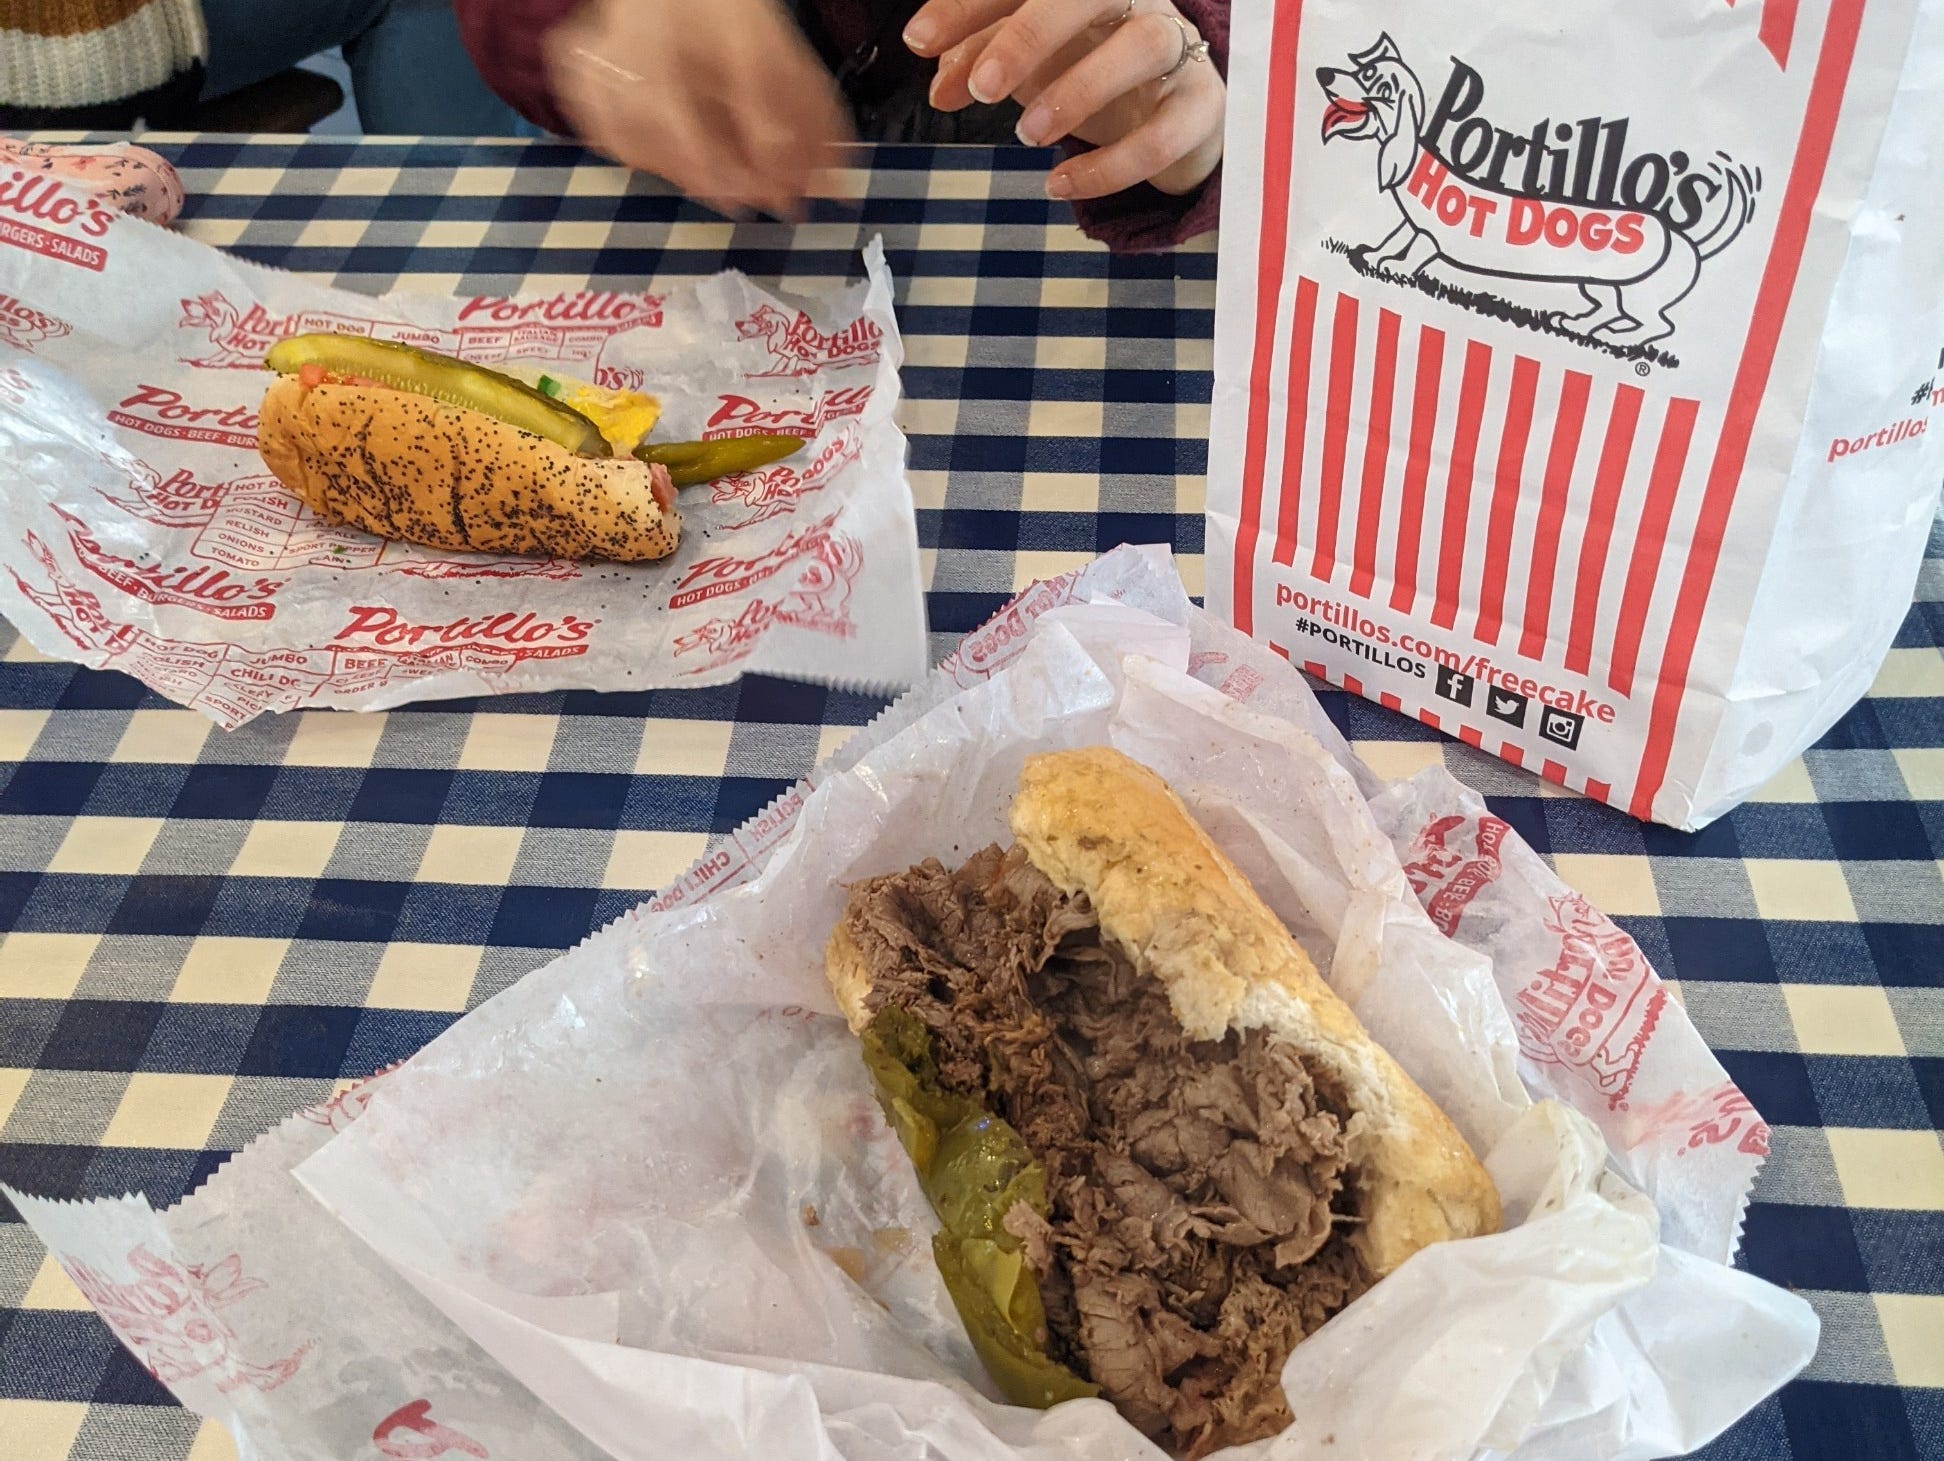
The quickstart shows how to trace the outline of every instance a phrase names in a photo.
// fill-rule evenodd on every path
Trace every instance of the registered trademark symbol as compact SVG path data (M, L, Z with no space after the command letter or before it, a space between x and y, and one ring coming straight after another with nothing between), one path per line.
M1651 373L1651 365L1645 361L1640 361L1636 363L1635 370L1636 374L1641 377L1648 377Z

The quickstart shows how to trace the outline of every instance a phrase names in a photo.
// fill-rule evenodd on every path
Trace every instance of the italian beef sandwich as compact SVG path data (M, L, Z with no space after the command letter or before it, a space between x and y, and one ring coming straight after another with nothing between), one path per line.
M1366 1032L1292 937L1159 777L1117 752L1092 747L1030 759L1011 810L1012 846L989 846L953 869L935 860L855 885L826 949L826 974L942 1227L932 1246L941 1274L985 1367L1010 1401L1037 1406L1097 1393L1161 1446L1191 1457L1279 1432L1292 1417L1279 1375L1293 1347L1424 1246L1497 1230L1501 1211L1493 1182L1449 1119Z

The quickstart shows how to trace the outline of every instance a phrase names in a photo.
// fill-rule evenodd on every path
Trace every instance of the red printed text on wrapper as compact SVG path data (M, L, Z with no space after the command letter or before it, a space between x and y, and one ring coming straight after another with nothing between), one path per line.
M177 358L184 364L209 369L260 369L268 349L289 336L306 333L340 334L411 345L483 364L522 358L597 364L606 342L625 331L659 326L663 319L663 297L654 294L584 291L528 300L476 296L462 304L455 327L436 328L321 309L275 315L256 302L238 305L219 291L180 302L179 328L201 337L202 342Z
M703 658L697 669L713 669L748 656L764 633L778 627L812 630L844 639L857 632L850 615L850 594L863 565L863 547L856 538L831 532L832 518L788 534L775 549L754 559L714 558L691 565L669 602L674 610L780 578L784 588L750 598L735 616L712 618L674 639L674 654L679 657L699 652Z
M698 902L753 875L762 864L768 852L783 841L793 827L803 807L809 785L807 781L785 793L743 827L733 832L725 844L694 865L683 876L645 904L647 911L656 914L687 903Z
M1213 683L1227 697L1240 703L1248 701L1265 680L1261 672L1248 665L1239 665L1229 671L1217 682L1213 677L1213 671L1229 663L1230 656L1221 651L1196 651L1190 655L1187 668L1189 675L1206 683Z
M1435 926L1447 937L1455 937L1464 913L1473 900L1501 875L1500 850L1511 829L1505 821L1488 815L1472 820L1454 815L1435 820L1418 833L1403 870ZM1469 853L1453 841L1469 828L1472 849Z
M1513 1014L1521 1051L1537 1064L1564 1067L1596 1090L1613 1110L1624 1106L1667 999L1666 991L1633 940L1576 892L1550 896L1546 925L1560 940L1558 957L1552 967L1535 972L1513 999Z
M378 562L386 546L383 539L321 522L272 475L257 473L226 480L202 481L188 468L178 468L166 477L148 463L137 458L104 454L104 464L127 480L126 490L102 489L101 495L116 507L141 521L160 527L197 532L188 552L192 557L247 571L283 570L316 563L342 569L371 567Z
M812 440L830 423L863 414L872 396L872 386L863 385L838 388L821 394L804 407L765 403L748 396L731 392L720 393L717 406L700 432L705 441L755 435L792 435Z
M820 541L829 537L835 520L834 515L789 532L775 546L756 556L719 555L701 559L689 566L676 581L666 606L671 610L680 610L717 598L729 596L764 581L817 548Z
M28 305L11 295L0 294L0 342L23 352L32 352L36 346L49 340L63 338L71 333L71 326L66 322Z
M107 236L116 215L99 197L67 187L48 174L14 168L0 175L0 243L95 272L105 270L109 255L99 240Z
M132 597L157 606L179 606L225 621L265 622L275 616L274 596L289 582L285 579L233 577L227 570L203 565L170 566L140 563L105 550L88 525L58 507L54 509L67 525L70 548L83 568L102 581Z
M876 322L863 317L834 332L820 332L804 311L789 311L766 302L735 324L740 337L765 341L773 361L769 369L753 372L755 377L802 377L833 367L875 365L879 360L883 331Z
M252 450L256 450L259 418L255 405L200 405L189 402L178 390L143 382L109 411L107 419L114 425L159 438Z
M597 620L545 621L528 614L503 613L433 625L409 623L385 606L360 606L336 643L253 651L230 643L174 640L110 620L95 595L77 586L62 570L46 544L30 531L24 545L52 584L51 590L35 587L16 570L10 573L19 591L95 664L124 670L182 704L207 708L228 728L264 711L304 704L324 694L367 694L398 684L460 671L476 674L493 684L528 660L580 654Z
M1001 670L1023 651L1033 623L1047 611L1074 602L1077 586L1082 570L1073 570L1056 578L1036 583L978 629L968 635L940 668L960 683L969 684L985 679Z
M489 325L504 327L545 325L566 328L595 327L614 332L662 325L664 317L664 296L651 293L635 293L598 290L586 290L533 298L473 296L459 309L458 324L478 327Z
M297 1114L299 1119L339 1132L345 1130L367 1110L383 1079L406 1063L400 1060L381 1068L368 1077L354 1081L325 1101L302 1109Z
M725 476L710 483L711 502L718 505L742 503L750 510L746 516L725 525L730 530L745 528L794 512L802 498L822 490L862 454L862 437L854 428L848 427L829 441L810 463L800 468L786 463Z
M1223 679L1218 686L1221 693L1238 702L1246 702L1263 683L1264 678L1261 672L1250 666L1239 666Z
M708 854L646 904L647 911L656 914L698 899L715 890L731 872L748 867L748 858L740 849L732 846L723 846Z
M389 605L351 605L349 622L333 636L333 641L388 650L433 653L440 651L471 651L511 660L561 658L586 654L588 637L600 621L565 613L557 619L543 619L530 612L503 611L439 623L413 623Z
M481 1443L432 1417L430 1400L420 1398L400 1407L385 1417L373 1428L372 1439L380 1453L393 1461L429 1461L446 1456L464 1456L484 1459L490 1456L488 1449Z
M266 1288L264 1281L244 1276L238 1256L232 1254L213 1266L176 1266L140 1245L127 1256L134 1277L118 1281L79 1261L65 1263L78 1288L155 1378L170 1386L203 1379L225 1394L246 1387L269 1392L286 1382L300 1368L309 1344L271 1362L254 1362L239 1353L237 1336L219 1312Z
M1676 1156L1733 1141L1740 1154L1765 1158L1769 1153L1770 1128L1753 1107L1752 1103L1732 1081L1725 1081L1696 1094L1680 1090L1662 1101L1637 1110L1628 1125L1625 1143L1629 1148L1654 1144L1671 1137L1676 1143Z

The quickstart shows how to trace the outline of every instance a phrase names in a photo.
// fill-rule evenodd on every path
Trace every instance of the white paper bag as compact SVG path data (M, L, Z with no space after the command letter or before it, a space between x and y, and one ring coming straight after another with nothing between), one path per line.
M1811 743L1866 690L1906 610L1944 474L1944 199L1934 181L1935 146L1944 129L1944 4L1937 0L1640 0L1450 6L1418 1L1279 0L1235 9L1208 497L1210 607L1319 675L1639 817L1695 827L1731 808Z

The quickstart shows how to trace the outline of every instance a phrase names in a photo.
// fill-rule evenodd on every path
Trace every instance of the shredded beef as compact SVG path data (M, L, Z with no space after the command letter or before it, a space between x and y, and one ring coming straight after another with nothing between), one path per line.
M1373 1282L1343 1234L1357 1219L1354 1192L1345 1185L1347 1110L1340 1092L1308 1067L1290 1043L1258 1031L1209 1043L1189 1040L1171 1015L1163 987L1104 944L1086 897L1062 895L1019 851L989 847L952 872L935 861L854 888L846 920L872 972L871 1010L892 1002L916 1014L931 1032L943 1080L1013 1124L1049 1173L1050 1222L1021 1205L1005 1219L1041 1279L1053 1355L1095 1380L1133 1423L1170 1450L1192 1456L1278 1432L1291 1418L1278 1378L1291 1348Z

